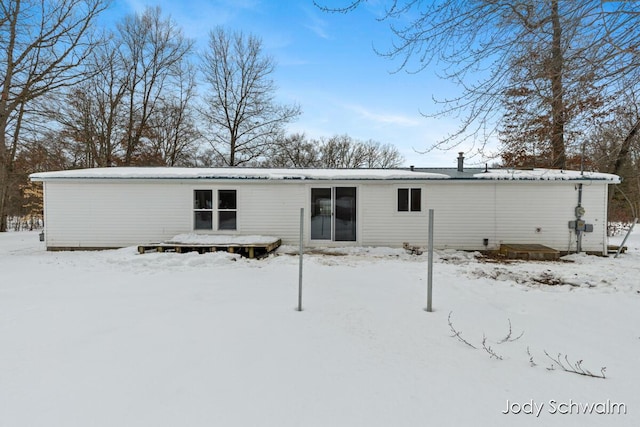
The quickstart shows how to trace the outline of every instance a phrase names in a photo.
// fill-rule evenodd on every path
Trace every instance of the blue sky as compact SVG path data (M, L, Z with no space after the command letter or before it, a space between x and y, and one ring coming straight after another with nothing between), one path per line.
M347 134L356 139L376 141L395 145L405 157L405 165L428 166L456 166L457 151L469 151L472 147L461 146L448 152L436 150L420 155L416 150L422 151L457 128L455 118L425 118L420 114L436 111L432 96L443 98L453 88L446 82L435 77L432 71L426 70L417 74L410 74L403 71L392 73L398 64L375 54L373 46L383 48L391 42L391 33L386 23L377 21L383 9L377 0L370 1L355 11L347 14L325 13L314 6L312 0L147 0L115 0L107 18L117 20L125 15L144 10L145 6L160 6L164 16L169 16L182 27L186 36L195 39L198 49L205 49L209 31L217 25L255 35L262 39L264 51L275 59L277 66L273 77L278 87L277 98L284 103L299 103L303 112L300 118L289 126L289 132L303 132L311 138Z

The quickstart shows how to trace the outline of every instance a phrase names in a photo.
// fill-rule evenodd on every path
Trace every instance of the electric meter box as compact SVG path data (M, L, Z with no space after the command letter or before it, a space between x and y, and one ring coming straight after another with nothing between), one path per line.
M568 229L569 228L576 231L589 232L593 232L593 224L588 224L583 220L578 220L576 221L569 221L568 225Z

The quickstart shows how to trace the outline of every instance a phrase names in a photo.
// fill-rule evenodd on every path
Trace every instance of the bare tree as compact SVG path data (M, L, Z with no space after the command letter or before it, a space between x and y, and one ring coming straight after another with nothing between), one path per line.
M478 143L481 153L505 118L503 101L506 95L516 93L524 86L531 90L531 84L543 84L531 93L524 107L536 111L532 115L543 115L547 121L544 139L548 144L552 167L565 167L567 155L566 138L568 123L575 131L577 115L572 115L568 104L585 102L584 98L567 97L568 93L588 77L593 87L602 90L602 99L615 103L616 94L625 90L624 85L636 84L640 59L635 53L640 42L640 33L635 30L640 22L640 2L571 1L555 0L485 0L470 2L462 0L391 0L383 19L390 23L394 38L393 46L378 53L399 61L399 68L418 73L433 64L439 65L439 75L458 84L462 95L443 100L441 109L435 116L453 113L462 115L459 129L433 146L446 149L468 140ZM515 78L513 63L526 58L536 73L535 83ZM317 0L323 10L350 12L367 0L340 2L341 6L331 7ZM576 91L574 95L589 96L593 93Z
M240 32L230 33L219 26L210 32L208 49L202 56L201 70L210 91L204 97L205 105L201 111L211 131L206 135L211 145L214 158L210 163L231 166L246 165L261 159L269 149L282 134L284 125L293 120L302 113L298 105L280 105L275 100L276 86L271 78L275 65L274 60L263 52L261 40L252 35L246 36Z
M192 100L195 84L192 67L186 62L193 43L184 38L180 29L168 18L162 18L160 8L145 9L142 14L126 16L120 24L116 33L109 34L107 42L94 52L87 66L93 77L82 85L71 89L65 101L58 108L57 120L62 124L62 136L69 141L70 156L83 167L108 167L116 165L145 164L175 164L176 154L161 153L171 139L173 145L185 144L180 138L187 134L182 131L169 135L162 132L161 126L184 126L189 106Z
M621 183L612 187L609 193L609 207L608 218L612 221L632 221L640 211L640 136L637 132L637 125L640 120L640 113L638 103L631 97L627 108L618 108L611 116L609 121L600 124L591 132L585 136L589 143L585 148L585 161L588 167L620 175L624 178Z
M99 0L7 0L0 3L0 93L0 231L6 231L6 209L9 189L25 116L33 102L46 95L77 83L86 78L86 71L80 67L96 45L91 38L91 27L99 14L105 9L107 3Z
M365 165L366 150L364 148L363 144L355 143L353 139L347 135L337 135L325 140L321 140L320 148L322 167L333 168L359 168Z
M391 168L400 166L404 160L402 156L394 146L390 144L382 144L373 140L363 141L358 140L346 135L337 135L325 140L320 140L318 144L318 149L320 153L319 163L320 167L333 168Z
M264 166L275 167L338 168L391 168L400 166L404 160L398 150L392 144L384 144L374 141L361 141L346 135L337 135L330 138L321 138L317 140L307 140L304 134L295 134L287 137L272 147L269 157L263 164Z
M107 149L108 154L103 152L106 147L102 144L103 140L100 133L101 123L89 85L85 83L75 88L71 89L62 102L54 104L52 114L62 126L55 139L63 139L68 143L64 144L69 157L71 166L87 168L98 166L108 166L102 161L109 162L112 154L111 150Z
M171 92L164 96L155 112L149 119L149 145L146 149L150 152L149 159L155 159L158 165L171 166L187 166L193 164L197 143L200 137L195 121L194 113L191 107L195 93L195 77L194 70L189 64L180 72L179 85Z
M106 42L98 47L87 61L86 69L91 71L91 78L81 84L68 90L62 102L53 105L55 110L50 113L61 125L59 137L67 142L67 149L71 162L70 166L90 168L95 167L110 167L119 162L121 143L124 137L125 109L124 101L127 87L127 75L120 49L120 40L111 34Z
M304 134L299 133L280 137L276 141L270 148L265 160L261 165L265 167L294 168L311 168L318 167L320 160L320 154L316 143L312 140L308 140Z
M382 169L398 167L404 162L404 159L396 147L390 144L382 144L376 141L370 140L362 143L365 155L364 160L364 167L371 168L384 168Z
M640 10L637 6L637 2L628 2L620 1L617 8L603 8L605 12L602 17L602 24L605 29L606 39L618 54L613 58L618 67L630 68L633 74L632 78L621 79L620 86L625 90L620 98L623 104L618 105L617 112L629 117L630 115L635 118L627 126L624 138L619 139L616 159L610 171L615 174L619 174L626 164L634 160L630 156L632 144L637 143L640 132L640 118L638 98L640 68L636 66L637 62L628 58L630 57L636 60L640 57L640 53L637 30L637 26L640 15ZM637 180L637 175L633 178Z
M59 120L63 125L63 132L71 141L75 149L77 161L81 161L82 167L111 167L117 163L120 144L123 138L123 127L125 113L124 100L128 83L128 75L126 71L126 64L121 51L122 41L113 34L109 34L107 41L95 51L87 65L93 72L93 77L82 86L69 92L65 103L60 106Z
M118 26L119 34L123 42L123 58L129 66L127 70L127 114L125 135L123 164L129 165L135 162L134 158L147 129L148 122L166 92L170 92L176 76L181 75L181 65L192 48L194 42L185 38L180 28L169 18L163 18L159 7L145 9L143 13L126 17L123 23Z

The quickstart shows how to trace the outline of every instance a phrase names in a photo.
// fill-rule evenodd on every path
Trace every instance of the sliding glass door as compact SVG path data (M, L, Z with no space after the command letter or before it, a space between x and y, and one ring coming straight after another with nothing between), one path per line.
M311 193L311 240L331 240L332 236L332 188L312 188Z
M356 221L357 213L356 208L357 204L356 187L328 187L326 188L311 188L311 240L318 240L349 241L356 241Z

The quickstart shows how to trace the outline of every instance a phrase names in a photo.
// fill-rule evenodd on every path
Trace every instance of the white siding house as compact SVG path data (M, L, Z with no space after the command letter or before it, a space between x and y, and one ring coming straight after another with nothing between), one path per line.
M434 209L434 239L436 247L470 250L497 249L503 243L537 243L562 251L575 251L577 231L568 224L578 219L586 224L587 232L582 233L582 250L606 254L607 238L607 203L608 185L620 183L616 175L538 169L530 170L404 170L200 169L166 168L105 168L37 173L30 178L44 183L45 241L48 249L116 248L162 241L184 233L276 236L285 244L297 244L299 237L300 207L305 209L305 246L402 246L404 241L417 246L425 246L428 238L428 209ZM580 205L585 212L577 219L576 209Z

